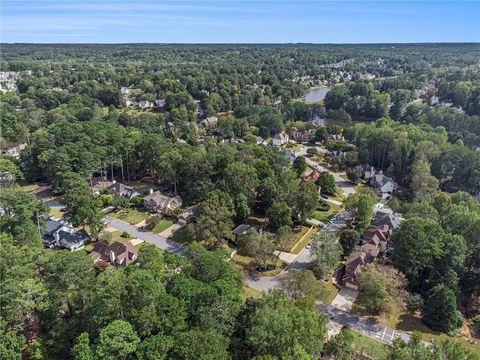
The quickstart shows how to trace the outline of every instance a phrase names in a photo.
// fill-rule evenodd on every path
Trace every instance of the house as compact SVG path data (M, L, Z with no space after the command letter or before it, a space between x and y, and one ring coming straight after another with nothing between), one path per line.
M305 131L301 131L293 132L292 134L292 138L297 141L304 142L309 142L313 139L313 135L307 130L303 130Z
M282 100L280 99L276 100L273 102L273 107L279 108L277 107L280 107L282 104Z
M238 241L240 237L245 236L250 229L254 229L253 227L247 224L240 224L232 230L233 236L234 234L234 242L238 242Z
M94 195L99 195L102 190L106 189L113 184L112 182L105 179L106 178L98 177L94 177L96 178L91 178L90 182L90 186L91 190Z
M200 204L196 204L189 207L182 213L178 216L178 222L181 226L182 225L188 224L194 221L201 213L201 206Z
M368 264L369 260L366 253L361 250L352 253L347 260L345 266L345 273L342 279L342 282L344 286L357 290L358 289L358 285L356 281L356 277L360 271L362 266Z
M281 146L286 145L289 141L289 137L285 132L281 132L281 133L275 135L272 140L272 145L275 146Z
M304 179L308 181L309 180L315 181L319 179L321 174L320 173L316 171L312 171L311 173L306 176L305 177Z
M216 125L218 120L219 119L215 116L210 116L212 117L208 117L200 122L205 127L212 127Z
M138 104L139 108L144 109L149 109L153 108L154 104L151 102L146 100L142 100L141 102L140 100Z
M91 251L90 256L93 260L95 264L100 261L107 263L110 263L114 265L126 267L137 259L138 251L130 242L121 243L117 241L110 245L109 245L104 242L97 242L94 247L92 253Z
M121 87L120 92L121 90L121 94L125 95L129 93L131 89L130 87Z
M111 185L107 187L107 193L113 196L117 197L121 197L125 198L129 200L136 196L142 195L131 187L117 182L114 179Z
M43 232L43 242L48 248L58 247L62 247L72 251L84 248L85 243L90 240L90 237L86 231L82 229L77 231L72 225L66 222L55 220L49 216L44 218L46 222L46 226Z
M8 149L5 151L5 155L8 156L10 156L19 160L21 151L25 149L27 145L28 144L24 143Z
M290 161L294 161L296 158L295 154L290 150L285 150L284 155L286 159Z
M392 231L387 224L378 227L374 226L369 227L363 234L363 240L364 244L371 244L379 249L378 253L383 253L387 249Z
M382 192L383 193L392 193L397 187L397 185L392 178L385 176L382 171L380 171L374 175L370 180L370 185L376 188Z
M163 194L159 191L154 191L156 192L151 191L150 194L144 197L144 204L145 208L152 212L167 213L182 206L182 200L179 196L171 197Z
M156 108L159 109L163 109L166 105L166 100L162 99L157 99L155 102Z
M256 144L265 144L265 139L260 136L256 136Z
M130 107L133 103L130 99L124 99L123 102L122 101L124 107L126 108Z
M329 138L335 141L344 141L344 139L343 135L339 134L331 134L330 133Z
M399 227L401 222L403 219L400 214L395 213L390 209L379 209L376 213L371 225L377 227L382 227L386 224L392 231Z

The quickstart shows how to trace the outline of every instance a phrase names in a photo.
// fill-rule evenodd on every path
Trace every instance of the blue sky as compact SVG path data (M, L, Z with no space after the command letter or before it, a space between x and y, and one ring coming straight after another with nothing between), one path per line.
M291 42L332 43L424 42L480 42L480 1L469 2L455 1L285 1L255 1L251 0L237 1L200 1L68 0L1 0L1 42L70 43L117 43L140 42L167 43L287 43Z

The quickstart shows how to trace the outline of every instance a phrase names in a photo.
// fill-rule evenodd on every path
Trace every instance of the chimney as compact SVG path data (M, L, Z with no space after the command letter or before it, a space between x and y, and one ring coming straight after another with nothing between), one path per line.
M149 192L150 195L153 194L153 188L151 188L150 187Z

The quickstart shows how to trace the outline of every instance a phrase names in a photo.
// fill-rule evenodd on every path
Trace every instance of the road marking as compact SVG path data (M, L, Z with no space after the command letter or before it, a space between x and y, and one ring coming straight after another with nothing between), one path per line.
M384 339L384 337L387 329L385 326L383 334L381 338L382 342Z
M395 330L393 330L391 337L391 341L393 341L395 338Z

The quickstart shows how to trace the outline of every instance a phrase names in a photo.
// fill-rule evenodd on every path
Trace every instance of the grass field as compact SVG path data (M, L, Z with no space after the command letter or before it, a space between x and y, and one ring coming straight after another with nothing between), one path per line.
M111 214L111 216L126 222L133 225L138 223L146 219L150 216L148 213L142 212L135 209L123 209L115 213Z
M320 211L316 210L314 213L313 217L317 220L325 223L327 222L332 218L334 214L338 213L341 209L341 207L335 204L330 203L328 202L329 206L330 204L330 209L327 211Z
M349 329L343 330L349 332L353 338L352 349L357 355L362 356L366 356L376 360L383 360L387 358L388 352L388 346L381 342L366 336Z
M176 242L184 245L188 244L194 241L194 240L191 233L190 233L188 229L189 225L181 227L172 234L171 239Z
M262 296L262 292L252 288L246 284L244 284L243 287L242 297L244 300L244 301L248 298L252 298L256 299L261 297Z
M251 257L247 256L239 255L237 252L233 257L233 261L243 269L247 272L255 270L255 259ZM278 258L277 264L277 268L273 270L260 273L257 273L261 276L269 277L279 275L282 271L286 267L287 263ZM267 261L267 264L273 264L273 261Z
M320 292L318 296L318 299L327 304L330 304L339 292L339 288L335 287L330 278L330 280L326 283L324 282L319 280L320 288Z
M19 181L20 188L26 192L30 192L35 190L39 188L40 187L38 184L34 183L28 183L21 181L20 183Z
M281 248L277 249L279 250L287 252L291 252L291 251L302 238L306 233L309 229L309 227L302 226L302 230L297 232L292 232L291 236L290 237Z
M64 213L59 210L57 209L59 208L49 208L49 215L55 218L60 218L62 217Z
M173 222L170 220L161 219L159 223L157 224L153 230L153 232L157 234L162 232L168 228L173 225Z

